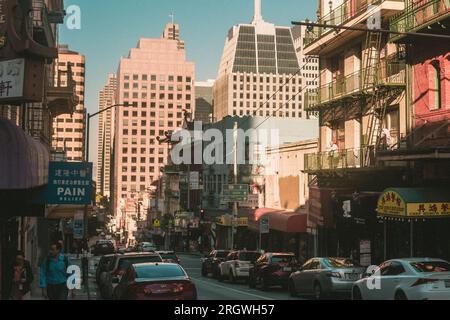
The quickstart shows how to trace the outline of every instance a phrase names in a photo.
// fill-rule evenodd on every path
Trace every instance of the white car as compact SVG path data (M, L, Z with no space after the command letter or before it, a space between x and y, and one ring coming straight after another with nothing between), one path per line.
M227 257L224 262L219 265L220 272L219 281L226 279L233 283L240 279L247 279L249 276L249 272L250 268L255 261L261 256L261 253L256 251L234 251L229 253Z
M353 285L352 292L352 296L353 300L450 300L450 263L441 259L423 258L411 258L409 259L395 259L384 262L370 275L358 281Z

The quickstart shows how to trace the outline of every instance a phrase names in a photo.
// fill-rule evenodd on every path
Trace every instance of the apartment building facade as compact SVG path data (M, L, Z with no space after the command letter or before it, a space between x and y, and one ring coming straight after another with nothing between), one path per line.
M321 254L359 257L364 265L381 261L385 254L383 230L377 215L377 201L383 190L389 186L401 186L406 184L407 167L386 165L378 161L379 151L398 149L409 132L408 115L406 104L406 65L403 46L392 43L387 35L377 32L354 32L349 29L314 27L307 32L304 51L305 55L318 55L320 60L320 74L319 89L306 93L305 102L308 110L318 112L320 129L319 152L305 155L305 171L315 176L310 186L310 213L323 219L319 237ZM323 24L371 29L371 22L379 29L388 27L390 18L404 10L404 1L388 0L359 1L355 0L339 1L319 0L318 22ZM370 253L359 249L370 242Z
M79 162L84 161L85 151L85 119L86 115L85 100L85 59L84 55L72 50L66 45L58 45L58 55L56 75L57 79L63 85L67 82L68 73L71 73L73 80L76 84L76 95L78 96L79 102L73 114L67 114L58 116L54 121L53 125L52 146L55 151L59 151L65 153L67 161Z

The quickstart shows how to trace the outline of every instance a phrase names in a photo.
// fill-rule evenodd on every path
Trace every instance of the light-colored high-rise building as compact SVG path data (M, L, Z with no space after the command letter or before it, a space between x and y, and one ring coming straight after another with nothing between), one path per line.
M67 74L69 71L69 64L73 79L76 83L76 93L79 99L79 103L76 107L75 112L71 115L65 114L55 118L53 127L52 146L55 151L62 151L66 153L66 160L71 161L79 162L84 160L85 150L85 60L85 56L75 51L70 50L67 45L59 45L58 49L59 53L56 65L57 67L56 77L59 77L59 81L63 86L67 80Z
M115 107L114 180L113 205L123 228L128 222L127 217L130 213L127 203L137 203L136 199L144 198L148 193L149 187L160 178L160 170L165 164L168 154L169 145L158 142L158 137L164 137L167 132L174 131L182 127L184 117L184 110L194 113L195 93L195 64L186 60L186 53L184 48L180 47L180 40L164 34L160 39L140 39L136 48L132 48L128 56L120 60L117 77L116 103L127 105ZM179 26L175 25L175 29L179 30ZM145 204L140 208L145 210Z
M111 174L111 167L112 163L111 158L113 145L114 131L114 119L115 113L113 109L109 110L99 114L98 139L98 151L97 174L97 192L102 195L108 197L110 196ZM110 74L108 77L107 83L99 93L99 111L103 110L115 104L115 93L117 86L117 79L115 74Z
M303 108L302 97L303 78L300 69L301 65L294 46L294 40L291 28L278 26L264 21L261 14L261 0L255 0L255 14L251 24L239 24L232 27L228 32L221 61L217 80L214 86L214 119L218 121L229 115L267 116L297 118L307 118Z

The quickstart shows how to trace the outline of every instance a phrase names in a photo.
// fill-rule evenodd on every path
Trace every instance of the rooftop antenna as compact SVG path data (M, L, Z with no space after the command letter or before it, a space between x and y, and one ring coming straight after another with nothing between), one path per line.
M254 16L252 24L256 24L260 22L263 22L263 18L261 12L261 0L254 0Z

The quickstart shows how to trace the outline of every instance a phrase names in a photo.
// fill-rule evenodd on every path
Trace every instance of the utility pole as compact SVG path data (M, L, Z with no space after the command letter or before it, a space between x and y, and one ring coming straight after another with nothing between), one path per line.
M233 170L234 174L234 184L237 185L238 181L238 171L237 161L238 159L237 152L238 124L236 121L234 124L234 148L233 146L234 152L234 166ZM238 214L238 202L234 202L233 205L233 211L231 231L231 250L234 250L234 246L236 225Z

